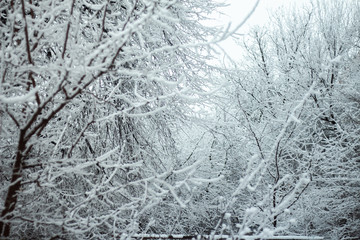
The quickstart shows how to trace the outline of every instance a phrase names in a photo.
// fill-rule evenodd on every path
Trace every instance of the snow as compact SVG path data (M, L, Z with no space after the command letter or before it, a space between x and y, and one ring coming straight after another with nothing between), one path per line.
M342 62L342 58L344 58L340 55L330 60L331 63L341 63Z
M34 88L24 95L20 96L11 97L7 97L2 95L0 95L0 102L2 102L8 104L21 103L34 100L35 99L35 95L38 91L38 88Z
M258 212L258 208L254 207L251 207L251 208L246 209L246 214L251 215L252 214L256 214Z

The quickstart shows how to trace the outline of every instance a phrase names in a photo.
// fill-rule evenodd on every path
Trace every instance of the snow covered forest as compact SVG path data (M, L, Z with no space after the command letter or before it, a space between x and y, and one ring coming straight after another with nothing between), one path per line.
M270 18L265 26L253 26L248 35L238 38L240 60L223 59L221 43L242 27L242 23L216 27L204 23L224 5L214 0L1 0L0 8L0 239L126 239L143 234L162 234L250 236L261 238L276 236L319 236L325 239L360 239L360 2L356 0L311 0L295 8L280 8Z

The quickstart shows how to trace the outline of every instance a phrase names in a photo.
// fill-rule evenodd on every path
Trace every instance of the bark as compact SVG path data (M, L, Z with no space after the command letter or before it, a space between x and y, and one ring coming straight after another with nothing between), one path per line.
M15 208L17 201L19 191L21 186L22 174L22 167L24 158L23 153L26 147L25 135L25 131L21 129L20 133L17 153L15 162L13 168L12 176L10 184L5 201L4 208L1 214L0 227L0 238L7 237L10 235L10 220L14 217L13 212Z

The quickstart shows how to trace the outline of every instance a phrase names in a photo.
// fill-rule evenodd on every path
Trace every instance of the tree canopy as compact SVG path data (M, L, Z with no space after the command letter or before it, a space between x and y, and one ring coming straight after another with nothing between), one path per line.
M43 0L5 0L0 3L0 212L0 239L124 239L145 234L166 234L247 236L252 235L262 238L278 235L299 236L323 236L329 239L349 239L359 236L360 214L359 190L360 150L359 25L359 4L355 1L312 1L301 9L280 9L270 18L267 27L255 26L239 43L245 56L239 61L225 67L220 64L218 43L232 36L240 26L219 28L204 24L224 4L209 0Z

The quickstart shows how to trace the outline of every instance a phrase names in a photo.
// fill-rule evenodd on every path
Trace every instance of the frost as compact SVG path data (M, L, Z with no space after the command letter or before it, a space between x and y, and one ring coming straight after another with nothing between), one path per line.
M256 189L256 187L252 187L249 183L249 185L247 185L247 189L250 191L255 191Z
M22 96L11 97L7 97L3 96L0 95L0 102L2 102L8 104L21 103L29 101L33 101L35 99L35 95L38 91L38 88L34 88L26 94Z
M342 55L338 55L338 56L330 60L331 63L341 63L342 61L342 57L343 59Z
M246 209L246 214L251 215L252 214L256 214L258 212L258 208L254 207L251 207L251 208Z
M297 222L295 218L291 218L289 221L290 223L295 224Z
M273 236L275 232L275 231L268 228L264 228L264 229L261 234L262 237L273 237Z

